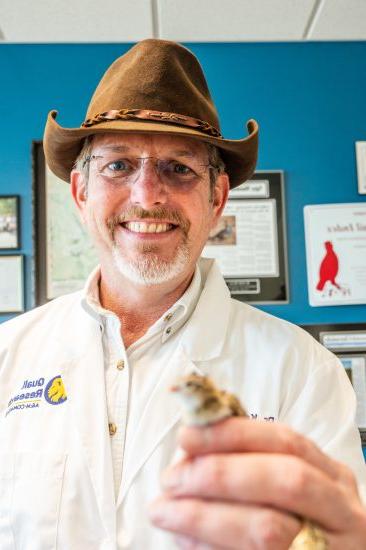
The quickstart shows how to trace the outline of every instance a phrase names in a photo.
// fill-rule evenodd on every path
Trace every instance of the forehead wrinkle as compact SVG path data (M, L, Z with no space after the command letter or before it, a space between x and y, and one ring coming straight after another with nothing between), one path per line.
M114 152L122 152L122 153L131 151L135 147L131 147L126 145L103 145L99 147L103 150ZM181 157L186 157L193 158L197 156L195 152L188 150L175 150L170 152L170 154Z
M102 145L98 147L100 147L102 151L103 150L115 152L127 152L132 148L126 145Z
M95 149L108 152L123 153L138 152L138 154L143 154L147 152L152 156L162 154L165 156L173 155L188 158L200 157L203 153L204 157L207 153L206 147L201 142L173 136L163 136L146 133L147 134L132 134L121 136L121 142L117 136L109 134L103 134L94 137L95 143Z

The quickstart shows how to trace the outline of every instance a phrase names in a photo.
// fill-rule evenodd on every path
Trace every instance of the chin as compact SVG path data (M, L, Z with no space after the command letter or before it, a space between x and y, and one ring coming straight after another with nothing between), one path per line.
M180 276L186 271L190 261L189 249L187 245L182 245L178 247L174 258L170 261L163 260L158 254L151 253L147 254L142 254L132 261L125 258L118 247L113 246L113 261L115 266L120 274L131 282L143 286L152 286L166 283Z

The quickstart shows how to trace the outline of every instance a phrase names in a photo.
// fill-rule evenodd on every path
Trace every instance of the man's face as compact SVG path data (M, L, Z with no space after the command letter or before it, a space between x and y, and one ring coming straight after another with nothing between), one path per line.
M131 281L140 284L159 284L186 276L192 272L210 231L219 218L227 198L229 183L226 175L219 175L211 197L210 186L210 171L208 167L208 153L204 144L195 140L178 137L147 134L104 134L93 138L87 191L83 175L74 171L71 178L72 192L83 219L98 251L102 267L112 268Z

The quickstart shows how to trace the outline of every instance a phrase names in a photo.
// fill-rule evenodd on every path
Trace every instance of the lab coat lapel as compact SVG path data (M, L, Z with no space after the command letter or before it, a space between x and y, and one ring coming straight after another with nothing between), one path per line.
M113 474L105 388L103 351L99 323L90 317L80 308L63 339L64 348L71 359L63 363L61 370L61 375L65 386L71 417L77 429L84 452L101 518L108 534L113 540L115 536L115 500L113 482ZM70 348L70 341L74 343Z
M174 354L155 387L142 413L141 419L133 436L126 449L125 459L120 493L118 499L117 506L121 504L125 497L135 477L159 443L166 436L179 420L181 416L181 407L178 400L175 396L169 393L169 389L177 380L180 376L184 376L197 369L179 346ZM163 411L161 404L164 403Z

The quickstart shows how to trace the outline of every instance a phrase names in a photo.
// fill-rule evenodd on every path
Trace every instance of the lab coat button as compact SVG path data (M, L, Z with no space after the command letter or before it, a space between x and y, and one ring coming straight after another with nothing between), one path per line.
M168 334L169 335L172 329L170 328L172 327L168 327L166 330L166 334Z
M124 360L119 360L117 363L117 369L119 370L123 370L125 365L124 362Z
M117 430L117 426L113 423L109 423L109 432L111 436L115 435L115 434Z
M164 321L166 322L170 321L173 316L173 313L169 313L169 314L165 316Z

